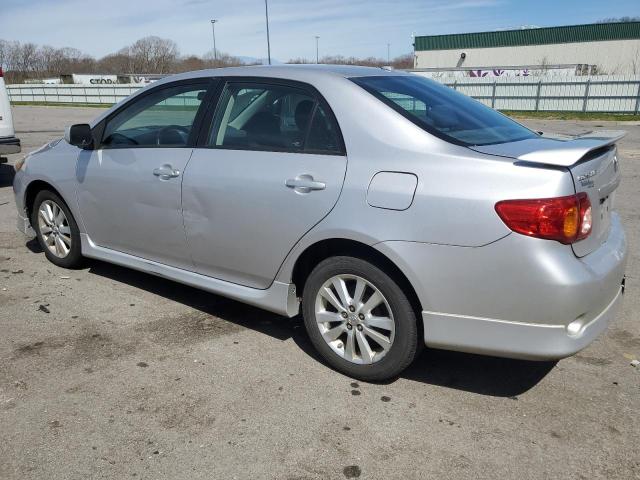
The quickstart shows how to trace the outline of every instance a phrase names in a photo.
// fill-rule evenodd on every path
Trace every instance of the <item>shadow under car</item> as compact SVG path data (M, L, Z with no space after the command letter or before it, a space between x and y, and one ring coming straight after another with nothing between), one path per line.
M515 397L534 387L553 369L557 362L537 362L502 358L433 349L427 349L399 376L409 380L496 397ZM90 260L88 273L108 278L174 301L205 313L272 337L281 341L291 338L304 352L315 360L324 363L309 341L301 316L288 318L195 288L145 273L96 260ZM33 252L41 251L38 244L32 240L26 246Z

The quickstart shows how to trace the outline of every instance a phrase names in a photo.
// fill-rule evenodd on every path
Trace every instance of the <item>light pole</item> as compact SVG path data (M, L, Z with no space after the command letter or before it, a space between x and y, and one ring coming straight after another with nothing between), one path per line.
M387 43L387 63L390 64L390 43Z
M219 21L216 19L211 19L212 30L213 40L214 57L214 61L217 62L217 51L216 47L215 28L215 23Z
M318 48L319 42L319 38L321 38L317 35L315 36L316 42L316 64L320 63L319 62L319 46Z
M265 11L266 25L267 37L268 57L268 64L271 65L270 45L269 30L268 6L268 0L265 0Z

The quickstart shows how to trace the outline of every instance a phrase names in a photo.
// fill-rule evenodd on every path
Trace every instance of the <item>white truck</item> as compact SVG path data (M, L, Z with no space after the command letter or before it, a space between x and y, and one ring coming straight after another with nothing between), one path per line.
M21 151L21 147L20 140L15 137L10 101L4 81L2 69L0 66L0 163L7 162L3 155L17 153Z

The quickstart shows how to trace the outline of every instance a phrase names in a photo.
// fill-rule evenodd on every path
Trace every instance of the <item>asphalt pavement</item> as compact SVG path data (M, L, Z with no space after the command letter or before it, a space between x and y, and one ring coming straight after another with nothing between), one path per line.
M83 270L69 271L50 265L36 243L17 233L11 180L16 154L0 167L0 479L85 479L89 478L184 479L496 479L640 479L640 367L630 366L631 359L640 357L640 126L602 122L524 121L535 130L575 133L598 129L626 129L629 133L620 143L622 178L616 205L625 225L630 249L625 300L617 317L604 335L578 355L555 363L538 363L428 350L398 379L381 385L356 382L318 362L299 318L287 319L170 281L96 261ZM25 153L62 134L65 125L90 120L101 111L94 108L14 107L15 124Z

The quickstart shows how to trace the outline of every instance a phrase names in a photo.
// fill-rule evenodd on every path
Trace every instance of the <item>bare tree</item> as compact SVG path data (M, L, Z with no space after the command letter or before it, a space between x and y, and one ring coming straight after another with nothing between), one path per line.
M639 22L640 20L640 16L624 16L622 17L613 17L605 18L595 23L622 23Z
M8 53L9 46L9 42L8 42L4 40L0 39L0 68L6 69L6 61Z
M247 64L240 59L227 53L217 50L217 59L214 55L213 51L206 53L203 58L206 68L220 68L225 67L246 65Z
M180 57L177 45L171 40L152 36L140 39L136 42L98 60L77 49L68 47L58 48L46 45L40 46L33 43L22 43L15 41L0 40L0 65L4 70L8 83L20 83L26 80L39 80L49 77L57 77L74 73L133 74L162 74L202 69L244 65L248 64L239 58L224 52L218 52L216 57L212 51L202 56L191 55ZM386 60L373 57L361 58L336 55L322 58L321 63L360 65L381 67L388 64ZM393 59L391 65L396 68L413 68L413 54L406 54ZM305 59L293 59L288 63L313 63Z
M195 55L192 55L181 58L178 62L177 60L175 70L177 72L193 71L208 68L207 62L202 58Z
M25 74L29 74L37 71L37 45L29 42L21 45L18 50L17 65L17 69L25 73Z
M5 46L4 63L5 67L8 72L12 72L13 70L17 69L18 65L18 60L20 53L20 46L19 42L5 42Z
M131 56L126 48L118 52L108 55L99 60L96 64L96 70L108 74L112 74L133 73Z
M174 41L153 36L140 39L130 47L129 52L133 61L132 65L136 73L169 73L173 68L178 58L179 53L177 45Z
M394 68L401 69L410 69L414 68L414 53L408 53L397 57L392 60L391 64Z
M388 61L381 58L371 57L362 58L354 57L345 57L341 55L328 56L322 57L319 61L319 63L326 64L334 64L353 65L377 67L388 66L400 69L408 69L413 68L414 64L413 59L413 54L409 53L395 58L389 63ZM314 61L299 57L290 60L286 63L293 64L305 64L316 63Z

